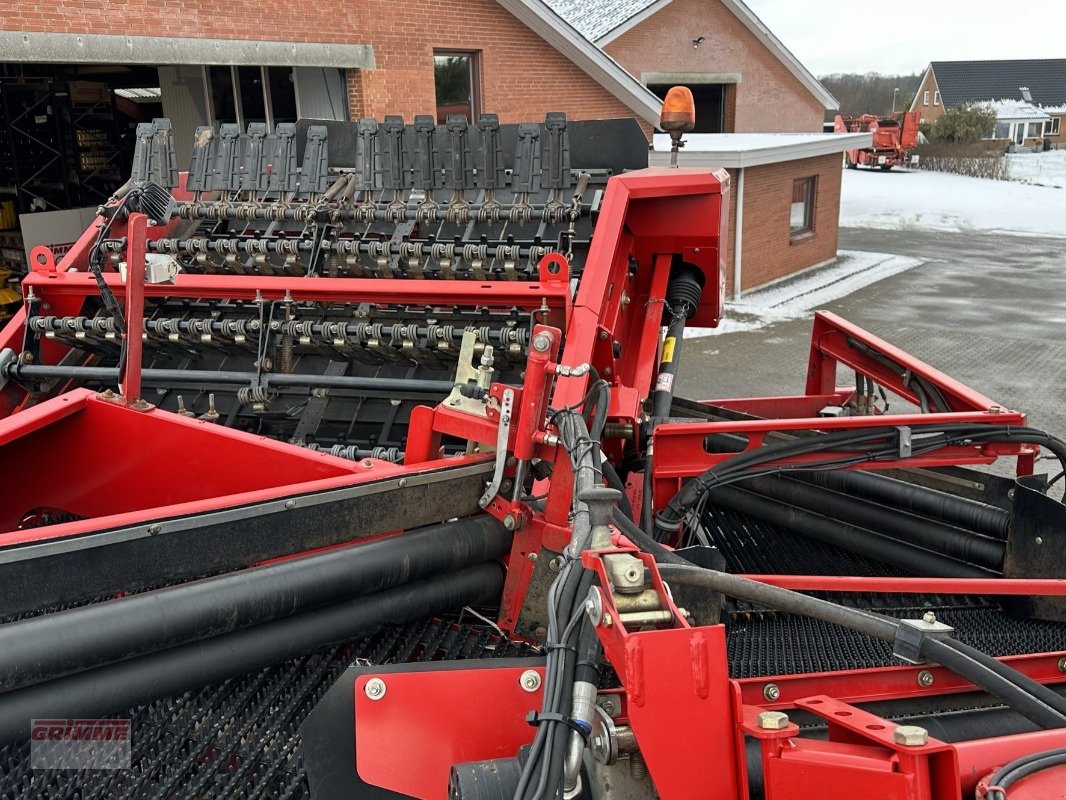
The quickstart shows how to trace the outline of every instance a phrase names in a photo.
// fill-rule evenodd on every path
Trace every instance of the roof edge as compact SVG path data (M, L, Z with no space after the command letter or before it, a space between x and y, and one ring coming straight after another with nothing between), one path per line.
M537 34L651 126L658 126L662 101L605 52L580 33L545 3L541 0L496 0L500 5Z
M630 17L594 41L596 45L602 48L614 40L638 25L671 3L673 0L655 0L648 7Z
M747 6L740 0L721 0L725 6L735 14L740 20L789 70L823 105L826 110L839 110L839 102L813 75Z
M824 134L824 137L784 144L774 144L770 142L740 150L695 150L692 143L679 153L679 163L684 166L720 166L728 168L745 168L841 153L846 150L868 147L872 144L872 133L847 133L843 134ZM649 154L649 166L669 164L670 155L668 151L652 149ZM656 134L654 141L658 141L666 134ZM814 134L803 135L818 136Z

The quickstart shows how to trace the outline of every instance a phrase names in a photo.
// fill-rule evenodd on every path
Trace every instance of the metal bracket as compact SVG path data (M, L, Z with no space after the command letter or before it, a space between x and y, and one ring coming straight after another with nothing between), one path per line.
M495 462L493 476L479 502L481 508L486 508L499 491L503 478L504 471L508 457L508 444L514 398L514 391L509 388L503 390L495 455Z
M937 621L929 621L922 619L901 619L893 645L893 656L912 664L920 664L927 660L920 655L922 643L927 637L941 639L948 637L954 631L952 627Z
M898 426L897 429L899 432L899 455L900 459L912 457L912 429L908 426Z

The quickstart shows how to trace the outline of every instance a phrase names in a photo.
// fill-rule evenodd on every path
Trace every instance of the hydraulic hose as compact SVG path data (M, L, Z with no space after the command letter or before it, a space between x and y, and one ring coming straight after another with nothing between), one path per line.
M512 535L493 516L479 515L375 541L334 550L23 620L0 626L0 692L10 690L293 615L438 574L503 557L509 551Z
M859 632L888 643L894 643L899 625L899 621L868 612L835 604L828 601L724 573L692 566L664 564L659 567L663 578L681 585L697 586L785 612L818 619ZM1043 728L1066 728L1066 704L1055 694L1054 706L1027 691L1014 671L1002 672L1010 668L995 669L957 649L953 640L926 637L922 640L921 655L950 669L999 699Z
M503 571L498 563L485 563L433 578L279 620L84 672L0 695L0 745L27 739L31 718L85 718L119 713L129 708L252 672L302 655L316 647L350 640L381 625L404 623L468 606L497 602L502 591Z

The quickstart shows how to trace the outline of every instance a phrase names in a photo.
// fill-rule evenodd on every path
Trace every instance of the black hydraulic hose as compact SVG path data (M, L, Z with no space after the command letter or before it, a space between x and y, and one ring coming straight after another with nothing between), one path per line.
M31 718L85 718L114 714L157 699L179 695L191 689L213 684L300 656L317 647L349 640L383 625L405 623L467 606L497 602L503 587L503 570L498 563L486 563L310 612L148 655L0 695L0 745L27 739Z
M889 643L894 643L900 621L868 612L835 604L824 600L724 573L692 566L688 567L664 563L660 568L663 579L683 585L697 586L789 613L818 619L850 629ZM1008 677L971 658L953 646L956 642L926 637L922 640L921 655L952 670L1002 701L1044 728L1066 727L1066 713L1029 694L1014 678L1014 670Z
M1001 539L1007 539L1010 515L1008 511L995 506L884 476L856 470L796 472L791 476L798 480L869 500L907 512L936 519L958 527Z
M339 549L14 622L0 626L0 692L10 690L293 615L438 574L503 557L509 551L512 535L493 516L479 515L380 540Z
M1000 573L951 558L875 532L728 485L714 488L711 499L713 503L757 518L877 561L897 567L919 576L965 578L980 578L997 577Z
M921 519L819 487L798 482L787 477L762 476L750 479L738 484L744 488L779 501L916 546L994 571L1001 572L1006 546L1003 541L965 531L932 521ZM712 488L709 494L712 502L720 490Z
M633 518L633 509L625 486L617 472L607 459L603 463L603 468L604 476L608 486L617 490L622 494L619 503L624 514L631 519Z
M1024 674L1016 671L989 655L960 641L952 639L950 643L953 648L965 656L979 662L1002 677L1009 679L1046 704L1052 707L1066 712L1066 702L1059 693Z

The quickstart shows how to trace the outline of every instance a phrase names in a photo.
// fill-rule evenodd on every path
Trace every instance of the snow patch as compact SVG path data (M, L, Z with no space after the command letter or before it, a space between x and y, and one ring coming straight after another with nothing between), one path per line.
M919 259L904 256L858 251L839 251L837 260L831 265L794 278L785 280L745 296L739 301L726 303L725 317L717 328L686 328L685 338L711 336L759 329L776 322L802 318L811 312L873 283L924 263Z
M840 226L891 230L922 230L989 233L1066 238L1066 191L1051 187L967 177L948 173L898 169L887 173L867 170L846 170L843 175Z

